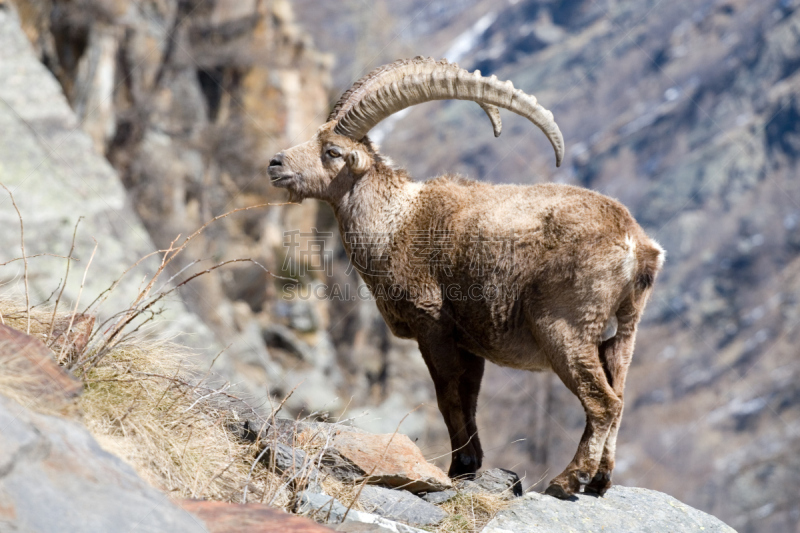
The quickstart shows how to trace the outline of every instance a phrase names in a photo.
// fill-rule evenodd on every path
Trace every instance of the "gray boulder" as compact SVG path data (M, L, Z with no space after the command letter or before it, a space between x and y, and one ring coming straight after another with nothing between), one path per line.
M455 497L458 493L458 491L451 489L447 490L427 493L421 496L422 499L432 504L441 504L446 502Z
M371 524L356 522L346 522L346 523L335 525L334 530L343 533L390 533L393 531L377 524Z
M163 494L146 483L124 462L103 450L85 428L78 423L67 419L35 413L0 395L0 521L0 531L35 531L41 533L104 533L123 530L152 531L177 531L189 533L207 533L207 529L201 520L176 506Z
M483 471L473 480L465 480L457 484L458 488L464 492L486 492L502 496L509 499L523 495L521 482L518 475L512 471L499 468Z
M422 526L435 525L448 516L445 511L405 490L396 490L375 486L364 486L360 496L359 501L363 508L370 512L389 519L402 521L415 526Z
M346 507L339 501L328 495L304 491L299 494L297 513L308 516L319 522L330 524L339 524L336 528L341 531L364 533L425 533L421 530L371 513L359 511L352 509L348 512Z
M684 504L671 496L655 491L645 489L614 486L602 497L579 494L571 500L561 500L538 493L530 493L516 500L506 509L502 511L483 529L481 533L561 533L566 531L578 533L603 531L633 533L682 533L692 531L707 533L736 533L733 529L718 519Z
M348 519L354 511L347 512L347 507L333 497L325 494L308 491L302 491L299 495L297 513L308 516L322 523L336 524L341 523L347 514Z
M267 443L261 453L261 462L268 468L273 468L285 476L290 477L295 487L306 486L313 492L321 492L319 471L315 468L311 458L303 450L280 443Z

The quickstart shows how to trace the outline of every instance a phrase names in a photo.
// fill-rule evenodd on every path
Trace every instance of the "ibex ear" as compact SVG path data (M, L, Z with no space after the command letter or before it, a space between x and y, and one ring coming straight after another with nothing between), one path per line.
M368 169L372 162L370 157L364 152L360 150L353 150L346 155L345 158L346 163L351 172L355 174L362 174Z

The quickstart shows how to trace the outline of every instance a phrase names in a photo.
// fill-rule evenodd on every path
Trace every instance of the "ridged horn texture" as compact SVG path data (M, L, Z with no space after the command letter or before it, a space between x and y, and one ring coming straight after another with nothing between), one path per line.
M564 153L563 137L550 111L539 105L535 97L515 88L510 81L501 82L495 76L483 77L478 70L472 73L444 60L436 61L432 58L417 57L412 59L399 60L377 68L355 83L342 96L327 120L337 120L334 132L360 140L377 124L394 113L411 106L434 100L450 99L469 100L480 104L492 121L496 136L500 135L501 127L497 107L508 109L528 119L543 131L555 150L556 165L560 166Z

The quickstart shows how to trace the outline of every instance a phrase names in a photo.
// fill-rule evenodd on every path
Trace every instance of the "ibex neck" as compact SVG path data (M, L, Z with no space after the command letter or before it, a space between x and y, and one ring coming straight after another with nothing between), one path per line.
M386 172L372 172L357 182L333 207L342 232L346 233L357 232L363 234L392 234L397 230L411 208L423 184L412 181L403 173L393 172L386 168Z

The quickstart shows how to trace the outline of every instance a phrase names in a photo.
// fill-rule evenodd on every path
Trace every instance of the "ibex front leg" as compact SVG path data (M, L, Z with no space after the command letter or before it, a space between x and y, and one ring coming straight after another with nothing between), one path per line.
M448 429L452 448L452 460L448 475L452 478L472 478L481 466L483 454L478 436L475 418L480 385L483 374L485 361L465 350L458 348L453 340L442 335L434 334L419 339L419 346L434 382L438 405Z

